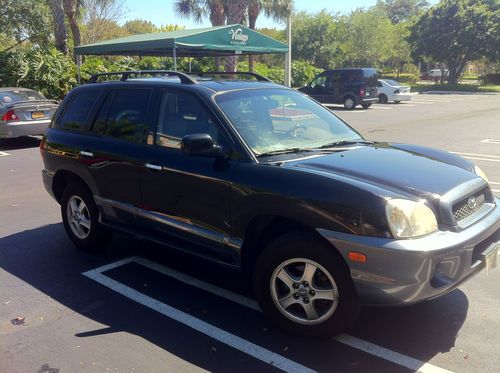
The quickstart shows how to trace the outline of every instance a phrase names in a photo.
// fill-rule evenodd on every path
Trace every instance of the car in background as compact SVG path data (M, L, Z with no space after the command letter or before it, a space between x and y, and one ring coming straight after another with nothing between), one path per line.
M410 87L401 85L401 83L391 79L379 79L378 84L378 97L380 103L387 103L390 101L397 103L399 103L402 101L411 101Z
M436 82L440 80L442 75L443 75L443 71L440 69L432 69L422 74L421 79L422 80L432 80L436 81ZM449 70L444 70L444 78L447 79L449 74Z
M0 88L0 138L13 138L31 135L43 135L47 129L53 115L58 106L57 101L47 99L39 93L30 89L14 87L11 88L7 87L5 88Z
M361 105L365 109L369 108L372 104L378 101L377 86L378 75L376 70L372 68L346 68L342 69L328 70L316 76L310 84L298 90L305 93L319 102L323 104L343 104L347 110L354 110L357 105Z

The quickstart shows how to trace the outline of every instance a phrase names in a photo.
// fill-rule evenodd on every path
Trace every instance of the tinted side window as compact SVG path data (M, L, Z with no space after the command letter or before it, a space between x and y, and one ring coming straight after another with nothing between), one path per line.
M83 130L86 123L86 120L88 115L99 96L99 91L95 90L83 90L77 94L70 102L61 117L56 124L57 127L75 130Z
M221 142L219 130L212 117L203 105L192 94L183 93L163 92L161 100L157 128L156 141L157 145L173 148L180 148L180 141L184 136L192 134L209 134L217 144Z
M111 91L100 109L92 129L92 131L103 135L118 138L124 140L138 142L143 142L147 128L146 119L147 110L151 91L147 89L133 89L129 90L119 90Z

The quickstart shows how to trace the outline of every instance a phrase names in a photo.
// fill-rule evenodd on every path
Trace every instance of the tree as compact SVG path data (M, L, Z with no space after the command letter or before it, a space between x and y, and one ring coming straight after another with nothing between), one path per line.
M53 16L54 22L54 31L56 46L57 50L65 54L68 52L67 41L67 29L65 23L65 15L62 0L51 0L51 8Z
M155 25L151 22L149 21L138 19L133 19L135 20L130 20L126 22L125 23L122 27L126 30L127 33L132 34L140 34L151 33L156 31Z
M0 52L5 52L27 41L40 46L48 46L51 42L51 35L47 31L47 27L52 24L50 9L45 0L1 0L2 15L0 18L0 32L4 35Z
M413 18L419 15L429 7L429 3L425 0L378 0L375 7L383 11L391 21L392 23L396 24Z
M280 22L286 20L291 14L293 10L293 0L250 0L248 6L248 24L250 29L256 29L256 22L259 15L264 10L265 15L272 18L276 21ZM252 72L254 71L254 67L255 59L254 55L249 55L249 71Z
M82 4L83 0L63 0L63 5L65 13L69 23L72 35L73 43L74 47L81 45L81 35L78 20L80 16L80 11Z
M308 61L318 67L325 68L333 68L342 64L345 58L345 46L347 35L345 23L341 21L330 12L324 10L314 14L310 14L306 12L301 12L294 14L292 21L293 26L292 41L292 54L295 59Z
M409 38L414 58L429 57L445 65L449 71L449 80L450 84L456 84L466 66L468 61L474 60L484 57L496 60L500 59L500 2L496 0L442 0L439 4L433 7L424 14L411 29L411 33Z
M127 35L126 31L120 28L117 23L126 13L126 9L124 6L124 0L83 0L83 20L85 28L83 38L86 44L95 42L111 37L117 37Z
M247 11L248 4L248 0L230 0L227 5L227 24L239 24L243 22L245 15ZM238 60L237 56L227 56L226 59L226 63L225 67L227 72L235 72L236 70Z
M348 35L345 47L346 53L346 62L353 67L376 67L389 60L395 44L394 35L394 29L390 20L386 17L384 13L377 9L372 8L367 11L360 9L354 11L349 16L344 18Z
M197 23L201 23L204 17L208 15L210 21L213 27L225 25L226 19L225 9L226 7L226 0L179 0L175 2L174 7L176 12L180 17L193 18ZM215 67L216 71L219 71L221 62L220 61L220 57L215 58Z

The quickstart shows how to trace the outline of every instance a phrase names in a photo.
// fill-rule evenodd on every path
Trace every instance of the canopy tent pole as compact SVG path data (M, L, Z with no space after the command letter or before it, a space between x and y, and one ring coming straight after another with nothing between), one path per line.
M81 84L81 56L79 55L76 56L77 68L77 74L78 84Z
M287 20L287 38L288 50L286 54L285 55L285 70L284 83L285 85L290 87L291 85L291 33L291 29L292 25L291 16L289 16Z
M192 68L191 61L190 53L188 51L189 66L189 70L190 74L192 72Z
M177 60L176 51L176 47L174 44L173 51L174 67L174 71L177 71Z

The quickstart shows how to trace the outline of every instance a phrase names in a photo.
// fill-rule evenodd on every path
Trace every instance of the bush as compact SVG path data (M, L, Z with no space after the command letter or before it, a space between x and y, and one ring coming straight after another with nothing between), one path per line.
M319 68L312 65L305 61L296 60L292 62L292 86L297 87L301 87L306 85L312 81L316 75L317 75L324 70Z
M500 73L492 73L484 75L480 79L482 84L487 84L500 85Z
M379 78L384 79L392 79L398 81L402 83L410 83L410 84L414 83L418 80L418 76L417 74L405 73L401 73L398 78L397 74L384 74Z
M76 77L76 66L72 60L67 56L54 49L46 50L29 48L25 49L17 49L0 55L0 81L3 86L9 86L29 88L42 93L46 97L52 99L62 99L66 93L70 90L77 84Z

